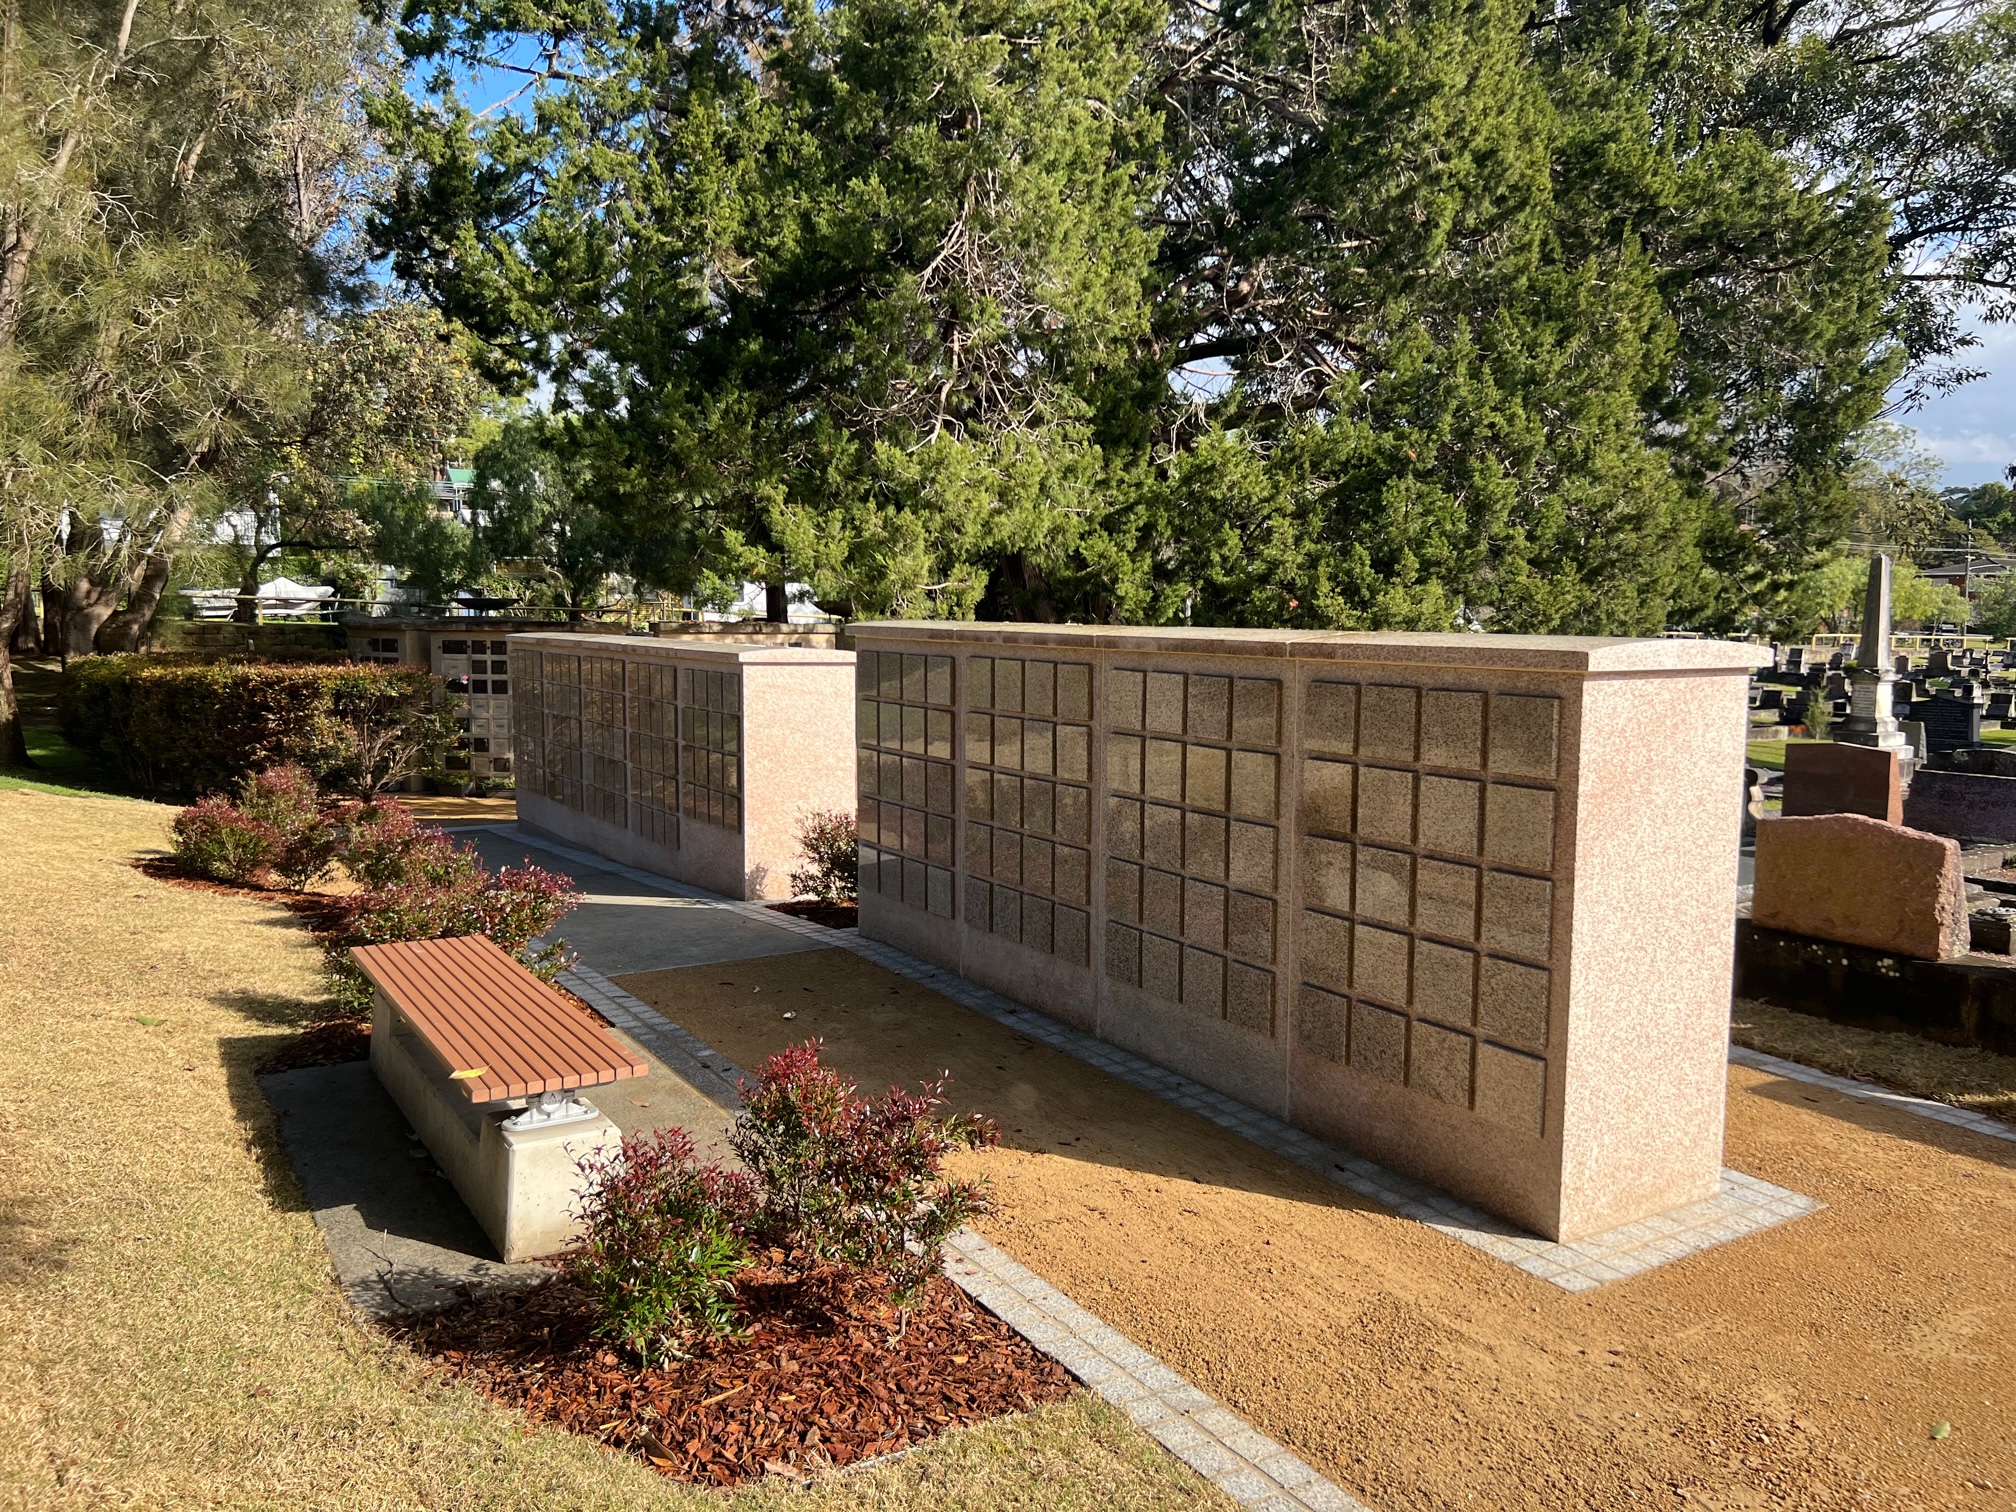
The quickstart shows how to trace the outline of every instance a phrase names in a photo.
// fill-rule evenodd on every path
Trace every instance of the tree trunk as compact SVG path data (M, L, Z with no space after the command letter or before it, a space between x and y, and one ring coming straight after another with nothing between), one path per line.
M40 585L40 614L41 624L39 638L42 656L61 656L62 602L60 591L45 575Z
M43 652L40 617L34 606L33 599L24 577L22 588L23 607L10 638L10 652L15 659L41 656Z
M94 649L101 654L141 652L146 649L153 621L158 610L172 566L173 556L166 552L149 555L127 596L127 605L111 615L98 630L94 639Z
M0 768L33 766L27 752L19 707L14 693L12 648L15 630L30 601L28 562L24 559L0 586Z
M118 582L106 583L79 576L62 588L62 636L60 652L67 666L68 659L93 654L98 631L113 614L124 585Z
M789 623L789 607L786 583L780 578L766 582L766 621L774 623Z

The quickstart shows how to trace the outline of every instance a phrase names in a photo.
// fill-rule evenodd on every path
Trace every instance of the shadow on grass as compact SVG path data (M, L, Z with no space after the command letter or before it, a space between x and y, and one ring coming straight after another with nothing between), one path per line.
M74 1236L57 1232L53 1204L44 1196L23 1194L9 1200L0 1210L0 1287L17 1288L68 1269L71 1255L80 1243Z
M256 1069L287 1041L287 1035L266 1035L221 1038L219 1045L226 1072L227 1091L236 1119L249 1135L248 1142L259 1165L262 1191L273 1209L283 1212L304 1212L310 1209L281 1140L275 1112L261 1089Z

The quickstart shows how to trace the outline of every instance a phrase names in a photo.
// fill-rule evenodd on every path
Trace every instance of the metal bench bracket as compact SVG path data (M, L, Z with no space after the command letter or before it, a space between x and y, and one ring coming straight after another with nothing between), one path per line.
M528 1100L523 1110L503 1120L501 1127L515 1131L538 1128L600 1117L599 1109L572 1091L543 1092Z

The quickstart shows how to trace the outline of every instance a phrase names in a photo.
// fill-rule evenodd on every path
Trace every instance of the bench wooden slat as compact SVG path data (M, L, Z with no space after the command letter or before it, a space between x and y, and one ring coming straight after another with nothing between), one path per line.
M581 1089L648 1074L648 1065L483 935L352 948L351 954L367 976L454 1071L482 1068L483 1074L458 1083L475 1103Z

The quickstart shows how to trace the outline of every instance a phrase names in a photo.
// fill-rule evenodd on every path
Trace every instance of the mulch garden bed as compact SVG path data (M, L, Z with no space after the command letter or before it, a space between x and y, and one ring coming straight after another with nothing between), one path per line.
M812 900L795 900L766 904L770 909L836 929L852 929L858 927L858 906L854 903L829 903Z
M904 1314L843 1272L758 1269L737 1282L745 1322L742 1333L700 1345L694 1358L658 1368L641 1368L595 1334L587 1297L563 1276L528 1293L480 1298L434 1315L393 1324L390 1330L445 1371L507 1406L640 1457L672 1479L727 1487L768 1475L797 1476L900 1452L952 1428L1035 1407L1067 1395L1074 1385L1068 1373L941 1276L933 1279L915 1306Z

